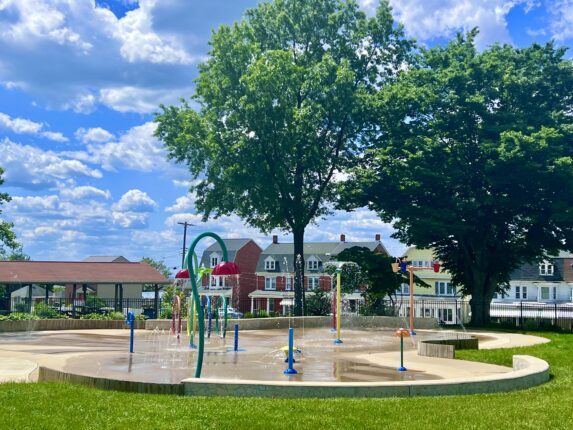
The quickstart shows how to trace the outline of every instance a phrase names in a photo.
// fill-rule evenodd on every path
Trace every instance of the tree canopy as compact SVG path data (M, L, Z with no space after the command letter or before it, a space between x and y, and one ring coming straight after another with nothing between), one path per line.
M16 240L16 236L12 229L13 229L13 224L3 220L0 217L0 259L7 258L7 250L16 250L20 247ZM6 193L0 193L0 215L2 215L2 211L1 207L5 202L9 202L11 200L10 196ZM4 182L2 176L5 170L0 167L0 187Z
M457 287L465 294L471 295L472 323L483 324L489 322L489 305L495 292L507 285L511 272L522 263L536 261L547 255L573 246L573 86L573 70L571 62L563 59L565 51L551 43L519 49L508 46L495 45L479 53L474 44L475 30L464 36L460 35L446 46L422 51L420 63L402 74L398 80L380 91L378 113L381 123L379 139L367 152L347 182L346 203L357 206L366 205L380 213L383 220L395 223L396 237L407 243L433 249Z
M293 233L295 254L303 257L304 229L318 217L326 215L335 196L333 179L352 162L364 141L375 131L372 103L379 88L394 78L397 71L407 59L412 43L404 38L402 28L394 24L387 1L382 1L374 17L367 18L354 0L276 0L247 11L242 21L231 26L223 25L211 35L209 58L200 66L192 105L186 102L179 106L163 106L156 118L158 125L156 134L165 144L171 158L187 164L195 182L191 190L196 193L196 208L204 217L237 214L247 223L265 232L277 229ZM295 277L295 315L302 312L304 264L300 264Z
M169 279L171 276L171 272L170 268L166 265L164 261L159 261L154 259L150 257L143 257L140 262L146 263L148 264L154 268L166 278Z

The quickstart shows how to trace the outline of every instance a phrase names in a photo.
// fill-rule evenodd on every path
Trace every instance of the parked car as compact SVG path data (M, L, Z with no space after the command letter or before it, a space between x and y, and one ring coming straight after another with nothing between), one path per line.
M232 319L243 318L244 314L241 312L232 307L227 307L227 316ZM220 308L219 311L219 315L221 315L222 316L224 312L224 308Z

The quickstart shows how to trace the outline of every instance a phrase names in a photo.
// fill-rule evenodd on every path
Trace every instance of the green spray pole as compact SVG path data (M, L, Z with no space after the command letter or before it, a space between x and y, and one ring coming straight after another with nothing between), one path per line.
M202 307L200 305L200 299L197 286L197 282L193 267L189 265L189 255L193 255L198 242L205 237L210 237L216 240L222 249L223 255L223 261L228 261L228 253L225 245L222 239L214 233L206 232L197 236L189 248L184 261L184 268L188 269L189 273L189 277L192 285L192 293L195 303L197 303L197 316L199 328L198 341L197 362L195 372L195 378L200 378L202 369L204 350L204 335L205 331L204 314Z

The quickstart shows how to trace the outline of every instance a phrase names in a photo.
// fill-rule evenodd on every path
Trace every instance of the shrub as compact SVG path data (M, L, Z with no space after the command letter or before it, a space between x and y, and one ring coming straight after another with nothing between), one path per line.
M124 314L121 312L112 312L108 314L91 313L87 314L81 316L80 319L91 320L124 320L125 318Z
M107 315L96 313L88 313L90 314L85 314L80 316L80 319L87 320L108 320Z
M245 312L244 314L244 318L246 319L253 318L253 314L250 312Z
M0 316L0 320L13 321L35 320L41 319L37 316L33 314L20 312L14 312L6 316Z
M331 309L331 301L329 296L321 289L317 289L314 294L310 295L310 293L306 299L306 310L305 314L311 316L329 316Z
M43 319L65 319L69 318L64 314L61 314L51 306L44 303L37 303L34 307L34 314Z
M94 295L90 295L86 298L85 303L85 307L90 308L95 310L99 310L101 308L106 307L106 302L100 298Z
M23 301L16 303L14 307L15 313L27 313L29 309L29 304Z

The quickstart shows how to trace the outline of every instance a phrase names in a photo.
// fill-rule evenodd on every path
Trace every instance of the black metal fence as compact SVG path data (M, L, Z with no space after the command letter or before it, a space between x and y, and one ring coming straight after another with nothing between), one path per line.
M45 299L35 298L31 300L26 297L16 297L11 299L10 308L10 312L24 312L35 313L51 311L73 318L79 318L88 314L109 314L113 312L120 312L125 314L129 311L133 311L136 315L143 314L149 318L154 318L162 312L162 306L168 305L171 310L171 303L163 303L160 298L156 304L154 299L130 298L125 298L122 300L111 298L101 298L88 296L87 300L66 298L50 298L46 301Z
M555 304L557 303L536 303L521 301L522 302L509 303L493 302L490 307L490 314L492 323L497 324L502 327L518 328L526 330L556 330L573 331L573 303Z

